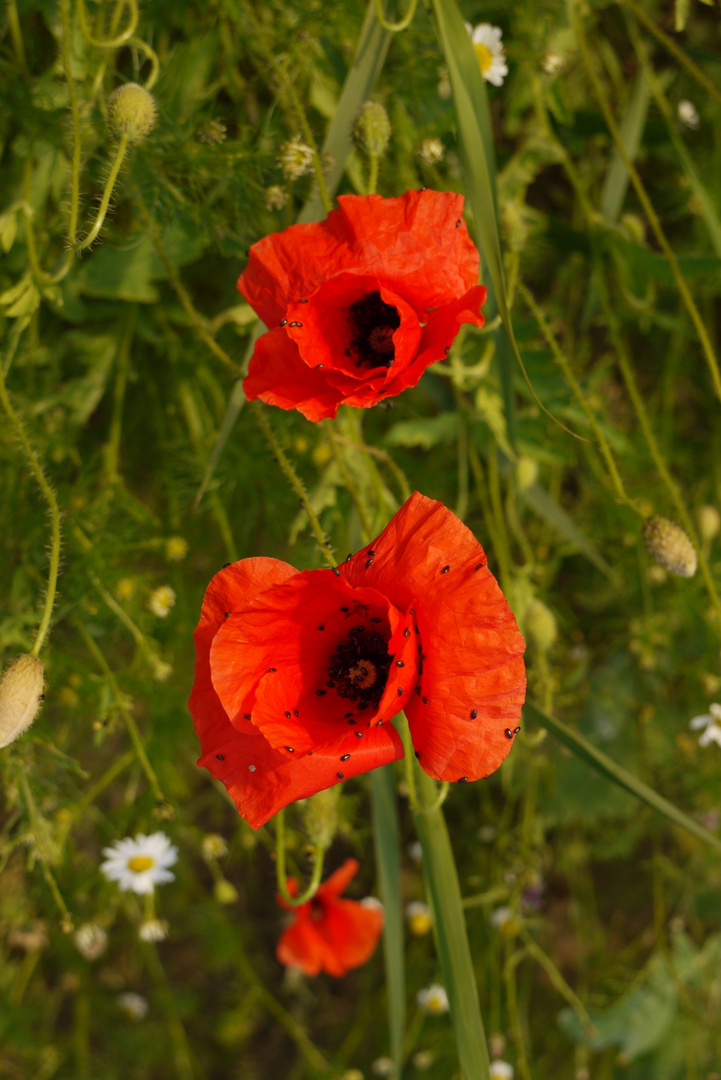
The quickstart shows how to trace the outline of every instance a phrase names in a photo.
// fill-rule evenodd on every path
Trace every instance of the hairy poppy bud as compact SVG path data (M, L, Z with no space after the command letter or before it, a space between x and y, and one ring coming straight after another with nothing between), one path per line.
M551 647L557 635L557 626L555 618L550 609L541 601L534 598L528 605L525 616L525 630L528 637L539 649L545 652Z
M147 137L156 124L157 112L155 100L148 90L132 81L117 88L108 99L107 116L109 126L116 136L126 136L131 144L139 143Z
M697 520L699 531L703 540L709 543L717 535L721 526L721 516L715 506L708 504L699 507L697 514Z
M44 666L39 660L29 655L20 655L7 670L0 681L0 748L5 747L30 727L38 712L43 698Z
M682 528L669 520L661 517L652 517L646 521L643 531L643 538L647 549L653 560L671 573L688 579L694 575L697 567L697 554L689 537Z
M522 493L535 483L538 476L539 467L536 460L525 456L520 456L516 464L516 477L519 489Z
M391 125L385 108L379 103L368 101L362 107L356 120L353 132L354 138L359 147L367 153L379 158L383 156L387 149L391 133Z
M338 798L340 791L340 787L333 787L316 793L304 806L304 822L310 842L324 849L329 847L336 833L338 821L337 808Z

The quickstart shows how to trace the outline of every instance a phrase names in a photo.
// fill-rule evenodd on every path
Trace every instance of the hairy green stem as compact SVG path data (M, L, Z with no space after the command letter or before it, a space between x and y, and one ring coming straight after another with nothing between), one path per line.
M76 253L86 249L94 242L103 226L116 181L128 150L129 140L127 135L123 134L119 140L115 156L112 163L110 172L103 191L99 210L93 225L83 240L75 244L73 249Z
M21 443L27 460L49 508L51 523L51 546L47 588L42 616L31 651L32 657L38 657L46 638L50 626L55 600L59 570L61 542L61 515L55 494L46 477L40 461L27 436L23 423L11 404L7 391L3 369L0 363L0 402Z
M116 7L114 14L114 21L116 26L123 7L127 6L130 12L128 24L122 32L114 38L104 40L100 38L93 37L88 26L84 0L77 0L77 8L81 32L87 43L96 48L112 50L116 49L129 42L136 30L139 16L137 0L122 0Z
M300 895L294 897L288 889L286 873L285 820L285 809L281 808L275 816L276 830L276 879L278 889L284 901L292 907L298 907L312 899L319 887L323 871L325 850L321 845L314 846L314 865L310 883Z
M62 48L64 73L69 95L73 138L73 147L71 171L71 201L67 237L71 249L75 246L79 211L81 146L80 124L77 95L72 70L71 48L72 44L72 27L70 15L70 0L61 0L60 9L63 28L63 39ZM65 261L62 276L64 277L71 264L72 249ZM54 280L61 280L56 274Z

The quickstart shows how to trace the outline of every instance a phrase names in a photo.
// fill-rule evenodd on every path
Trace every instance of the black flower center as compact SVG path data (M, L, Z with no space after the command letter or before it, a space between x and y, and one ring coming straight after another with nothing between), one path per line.
M349 347L346 351L347 355L356 357L356 367L366 366L371 367L385 366L390 368L395 358L395 349L393 341L393 333L400 325L401 320L397 309L382 300L380 292L376 290L363 297L350 306L348 310L348 318L353 334Z
M356 703L358 710L377 707L384 691L392 658L388 653L386 640L377 632L367 632L363 626L352 628L347 639L340 643L335 653L331 656L328 672L329 680L327 685L334 688L339 696Z

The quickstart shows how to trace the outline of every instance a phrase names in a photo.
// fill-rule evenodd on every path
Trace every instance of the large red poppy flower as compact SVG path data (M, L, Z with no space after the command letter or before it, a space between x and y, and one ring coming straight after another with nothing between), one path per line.
M402 757L404 748L390 718L405 709L417 757L426 772L437 779L463 782L487 776L502 763L514 738L525 693L523 640L503 594L487 566L484 551L469 529L441 504L415 492L377 539L337 568L299 572L284 562L268 558L248 558L227 566L215 576L207 589L196 633L196 677L189 704L203 753L198 763L223 782L242 816L256 829L287 804Z
M294 912L294 920L284 931L278 943L276 954L280 963L300 968L308 975L317 975L321 970L334 977L343 977L349 970L365 963L374 952L383 928L384 917L381 905L369 905L349 899L341 899L340 895L360 868L357 860L350 858L330 876L310 901L297 907L290 907L278 896L279 905ZM297 895L297 882L292 878L288 878L288 887L291 895Z
M480 310L487 290L478 284L479 258L462 218L463 196L426 190L388 199L377 196L340 196L339 206L321 223L299 224L266 237L251 247L248 265L238 281L238 288L269 329L257 342L244 385L245 395L287 409L297 409L313 422L336 415L340 403L366 408L417 384L426 367L446 356L462 323L484 324Z

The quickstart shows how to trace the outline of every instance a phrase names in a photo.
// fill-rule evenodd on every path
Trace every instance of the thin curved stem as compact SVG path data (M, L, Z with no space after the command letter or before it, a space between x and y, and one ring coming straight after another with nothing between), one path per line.
M20 68L23 74L27 74L27 65L23 39L16 2L16 0L6 0L7 14L8 24L14 52Z
M284 807L275 816L276 826L276 873L278 889L285 903L293 907L298 907L312 899L319 887L323 870L325 849L319 845L314 847L315 860L311 880L307 888L299 895L294 897L288 890L286 875L286 861Z
M324 532L319 519L312 507L305 486L281 448L260 402L252 402L254 409L254 414L272 450L281 469L291 485L308 517L313 532L325 558L331 568L335 568L337 564L328 546L328 540Z
M378 155L369 151L369 169L368 192L369 195L376 193L378 178Z
M661 226L659 219L633 162L628 154L602 84L594 68L583 25L583 18L573 3L573 21L586 69L596 97L617 150L622 160L654 234L668 262L681 297L698 335L717 397L721 400L721 375L711 340L685 279L682 274L675 254Z
M0 364L0 402L22 445L27 460L49 508L51 520L51 542L50 561L43 613L31 651L32 657L38 657L46 638L50 626L55 600L59 570L61 539L61 516L55 493L46 477L39 459L28 438L23 424L13 407L8 396L2 364Z
M344 485L351 496L359 515L366 542L370 541L373 537L373 528L363 500L351 475L337 443L335 429L331 420L324 420L323 425L326 431L331 447L334 458L342 477Z
M34 849L41 863L44 877L62 917L62 928L66 933L72 931L73 927L72 915L66 905L50 867L48 853L45 846L48 841L48 833L44 819L38 811L27 777L25 766L19 766L17 773L20 787L22 791L35 841Z
M386 19L383 10L383 0L375 0L375 4L376 16L381 26L387 31L394 33L400 32L406 29L410 24L414 18L417 6L417 0L410 0L408 11L404 17L396 23L389 23Z
M117 149L103 193L99 210L95 222L90 231L82 241L74 246L74 251L79 252L87 248L94 242L103 226L116 181L126 155L129 143L128 136L124 134L120 138Z
M60 10L63 27L63 61L64 73L69 95L73 136L73 148L71 172L71 203L67 237L70 248L75 245L79 210L81 145L79 113L76 89L72 73L71 49L72 31L70 15L70 0L61 0ZM70 261L66 258L67 268L69 269ZM68 271L64 268L63 278Z
M143 53L151 65L151 70L147 79L144 84L145 89L150 91L157 80L160 68L160 61L155 51L146 42L139 38L133 37L128 42L128 46L137 49Z
M118 6L118 12L122 6L126 6L131 10L128 24L122 32L114 38L106 40L93 37L88 27L84 0L78 0L77 7L81 31L87 43L96 48L105 49L116 49L125 44L132 38L137 27L139 15L136 0L124 0L123 4Z

